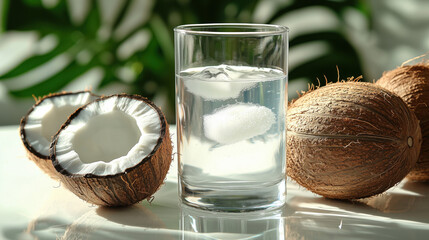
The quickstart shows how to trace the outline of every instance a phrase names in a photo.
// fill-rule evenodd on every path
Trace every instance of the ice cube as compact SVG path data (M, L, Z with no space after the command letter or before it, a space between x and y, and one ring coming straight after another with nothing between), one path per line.
M230 79L228 75L224 70L223 68L219 68L210 67L206 68L202 71L191 76L194 78L197 78L201 80L205 80L230 81Z
M204 132L206 137L221 144L229 144L252 138L259 135L263 134L269 130L276 120L275 114L268 108L260 105L239 103L239 104L230 105L226 107L219 109L212 114L204 116Z
M240 78L236 78L236 73L229 71L227 72L222 65L218 67L209 67L198 73L193 74L190 78L185 81L184 83L188 91L198 96L202 97L206 100L225 100L239 97L241 91L249 88L256 84L253 82L244 82L240 81ZM234 78L231 78L229 74L233 74Z

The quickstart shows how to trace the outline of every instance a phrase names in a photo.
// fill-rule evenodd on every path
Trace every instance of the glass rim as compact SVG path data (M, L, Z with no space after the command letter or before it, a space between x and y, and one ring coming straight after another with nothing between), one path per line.
M174 28L174 32L178 32L183 33L195 35L202 35L225 36L256 36L265 35L263 36L272 35L279 35L284 34L289 32L289 28L285 26L273 24L242 23L204 23L202 24L190 24L180 25ZM215 31L214 29L220 29L222 28L226 28L249 29L249 31ZM251 32L250 30L255 30Z

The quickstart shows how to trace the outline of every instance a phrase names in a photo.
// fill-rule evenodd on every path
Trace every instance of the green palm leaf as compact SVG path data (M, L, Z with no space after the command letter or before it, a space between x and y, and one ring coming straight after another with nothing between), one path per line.
M103 77L98 86L92 86L96 89L104 87L113 82L123 82L118 73L121 70L128 68L128 73L134 74L125 82L144 95L144 90L136 86L138 78L144 76L141 72L143 67L132 67L139 64L142 59L157 59L164 58L163 63L167 62L172 65L174 60L172 46L172 39L166 39L169 29L165 28L162 20L155 18L151 20L152 27L147 25L147 21L140 23L129 31L122 31L120 38L116 33L120 31L129 16L128 14L133 7L140 6L138 1L125 1L121 4L116 17L109 19L110 26L103 25L103 17L101 11L100 4L108 4L110 3L93 0L86 2L88 9L82 11L81 21L76 21L73 17L73 10L70 5L71 1L59 0L56 5L47 7L39 0L22 0L11 2L9 10L11 16L8 20L7 29L17 31L36 31L41 39L47 35L55 37L58 41L57 45L49 51L42 54L35 54L24 60L9 71L0 76L0 81L14 82L14 78L21 78L41 68L59 56L65 54L72 60L63 70L50 74L47 78L34 82L32 86L21 88L11 87L10 93L17 97L25 97L57 91L66 86L92 68L99 67L103 72ZM151 44L152 49L138 49L125 59L118 55L121 49L127 48L127 40L144 29L151 32L160 44ZM162 64L155 67L153 61L144 61L149 64L147 70L159 71ZM29 17L17 18L17 12L27 14ZM108 32L102 33L103 27ZM171 81L170 87L175 81ZM154 61L159 63L162 61Z
M2 1L8 9L8 14L3 14L5 21L2 22L6 31L36 32L39 37L39 43L48 36L56 39L58 43L45 51L35 53L20 62L9 71L0 75L0 83L5 83L11 95L18 97L28 97L58 91L67 86L92 69L102 70L101 79L93 89L101 89L113 83L120 83L129 86L132 92L152 98L159 93L164 93L168 98L170 109L174 109L174 61L173 28L180 24L212 22L253 22L255 11L265 0L227 0L211 1L191 0L187 1L169 0L146 1L138 0L113 0L105 1L89 0L82 2L82 9L74 9L76 1L63 0L51 1L56 3L47 7L47 1L33 0ZM336 65L338 66L342 76L356 76L362 73L358 55L340 28L320 30L295 35L290 42L291 51L306 44L322 43L328 47L327 52L299 64L290 69L289 80L306 79L310 82L316 82L325 75L330 79L337 79ZM367 5L364 0L336 0L304 1L294 0L279 4L267 18L267 23L272 23L296 11L316 6L330 9L335 18L339 20L340 24L344 24L344 13L346 8L354 8L369 16ZM41 78L33 75L57 59L60 56L67 56L68 62Z

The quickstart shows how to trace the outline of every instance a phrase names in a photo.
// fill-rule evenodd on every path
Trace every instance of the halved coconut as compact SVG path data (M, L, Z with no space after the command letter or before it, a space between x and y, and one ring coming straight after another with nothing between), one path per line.
M65 186L83 200L97 205L108 206L124 206L133 204L151 196L160 186L164 181L172 160L172 147L168 125L161 110L146 98L136 95L119 94L101 98L83 106L71 115L54 137L50 150L50 155L54 166L59 173L61 180Z
M20 133L21 139L27 151L28 158L33 161L45 172L54 179L58 179L56 171L53 167L49 157L49 150L51 139L68 117L78 108L97 98L97 96L88 91L82 91L78 92L66 92L51 94L38 100L21 120L20 125Z

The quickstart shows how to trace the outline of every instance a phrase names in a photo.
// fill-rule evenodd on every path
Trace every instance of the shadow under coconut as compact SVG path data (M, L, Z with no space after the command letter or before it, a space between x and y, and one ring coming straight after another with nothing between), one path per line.
M163 228L165 227L162 221L154 214L148 209L141 205L132 205L134 206L126 207L111 208L105 207L99 207L94 211L97 215L110 221L116 223L127 226L143 227L154 228Z
M13 239L22 240L31 239L46 240L57 239L58 236L62 236L73 220L92 209L97 208L94 206L92 207L73 195L73 194L64 188L58 186L58 183L49 179L49 183L53 190L49 191L45 190L42 202L37 205L33 205L33 199L29 199L28 205L24 206L21 213L23 215L22 220L18 218L12 220L10 225L6 224L1 228L0 239ZM33 211L25 210L32 207Z
M42 240L46 240L57 239L57 236L61 236L64 233L68 223L63 220L55 218L40 218L36 220L38 221L33 221L28 224L23 223L22 225L16 225L9 227L4 228L1 236L6 239L15 240L33 239Z
M405 180L403 184L396 192L388 192L369 198L358 200L356 200L374 209L379 211L380 215L397 219L408 220L423 223L429 223L428 213L429 211L429 184L425 183L417 183Z
M289 201L290 207L294 209L294 213L286 217L286 236L299 239L323 239L332 237L341 239L342 237L349 239L350 235L355 239L397 239L418 238L427 237L429 233L429 219L427 216L429 205L429 200L428 195L414 194L395 190L396 192L388 192L380 195L365 199L349 201L339 200L334 200L321 197L308 197L298 196L294 197ZM413 188L415 190L425 193L429 190L422 185L406 184L401 189Z
M421 196L423 196L429 198L429 182L415 182L409 181L407 180L402 187L404 189L418 194Z
M61 239L89 239L93 240L102 239L138 239L144 236L145 239L159 239L161 235L163 240L178 234L176 231L166 229L165 225L161 219L149 209L141 205L134 205L129 207L111 208L99 207L86 213L77 219L70 225L69 225Z
M78 217L72 222L53 216L46 216L38 218L28 224L23 223L22 225L10 227L3 229L3 236L7 239L15 240L32 239L44 240L59 239L99 240L114 239L138 239L143 236L147 239L158 239L160 233L165 227L162 221L154 214L149 210L142 206L137 205L132 207L114 208L95 207ZM168 236L169 233L162 232L162 236ZM156 231L153 229L161 229Z
M314 215L304 216L298 215L287 218L285 224L285 239L295 239L304 240L308 239L312 240L317 239L357 239L355 240L370 239L378 240L389 239L426 239L428 235L428 231L427 227L415 227L405 226L389 223L389 220L379 221L373 220L368 217L368 219L357 219L345 217L340 215L327 217L326 215L320 216Z

